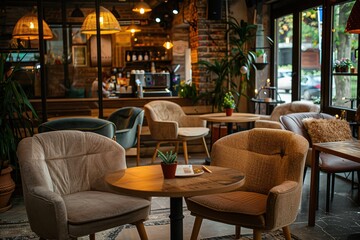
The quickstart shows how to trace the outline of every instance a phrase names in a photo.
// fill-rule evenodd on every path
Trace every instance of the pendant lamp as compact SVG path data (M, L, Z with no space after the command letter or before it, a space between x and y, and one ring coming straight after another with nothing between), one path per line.
M127 26L126 32L131 32L133 34L137 32L141 32L141 29L136 25L132 22L131 23L128 27Z
M355 4L354 4L348 19L347 22L346 29L345 27L345 32L350 33L360 34L360 17L359 19L360 13L360 0L356 0Z
M173 47L173 43L171 41L169 36L167 36L167 40L163 45L163 47L169 50L170 49Z
M148 4L142 0L139 0L141 1L137 3L132 10L132 11L137 12L141 14L142 14L152 11L152 10Z
M13 38L17 39L28 40L32 40L39 39L38 17L36 13L29 13L18 20L13 30ZM48 40L53 38L53 34L50 28L47 23L43 20L43 39Z
M106 34L112 34L120 31L121 30L119 22L117 20L111 12L105 8L101 6L100 7L100 33L101 35ZM81 29L81 33L86 34L95 35L97 34L96 21L96 12L91 12L85 19L82 25Z

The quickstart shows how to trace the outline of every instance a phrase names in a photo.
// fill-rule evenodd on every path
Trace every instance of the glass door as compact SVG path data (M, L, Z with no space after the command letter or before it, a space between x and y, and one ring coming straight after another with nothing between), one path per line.
M277 87L280 98L286 102L291 102L292 76L292 63L293 41L293 15L286 15L286 16L275 19L275 52L278 54L275 54L275 86Z
M301 12L301 37L300 35L301 43L300 50L301 54L300 69L299 71L300 75L300 87L299 85L300 93L300 100L311 101L315 103L320 103L321 72L321 57L322 23L322 7L315 7Z

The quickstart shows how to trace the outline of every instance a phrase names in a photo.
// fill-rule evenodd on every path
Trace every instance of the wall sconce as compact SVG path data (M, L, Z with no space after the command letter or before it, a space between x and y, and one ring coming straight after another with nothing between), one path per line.
M360 18L359 20L360 12L360 1L358 0L356 0L354 5L349 16L345 30L345 32L350 33L360 34Z
M39 35L38 18L37 13L29 13L19 19L16 24L13 30L12 36L16 39L27 40L32 40L39 39ZM43 20L43 39L48 40L53 38L53 34L50 28L47 23Z
M121 30L119 22L117 20L111 12L107 9L101 6L100 5L99 11L100 9L100 33L101 35L106 34L112 34L120 31ZM86 34L95 35L97 34L96 21L96 12L92 12L87 16L82 25L81 29L81 33Z
M170 49L173 47L173 44L170 39L169 34L167 37L167 41L163 44L163 48L164 47L169 50Z
M80 8L79 9L79 5L76 5L75 9L73 10L70 16L71 17L84 17L84 15Z
M152 11L152 10L148 4L142 0L139 0L141 1L137 3L132 10L132 11L137 12L141 14L142 14Z

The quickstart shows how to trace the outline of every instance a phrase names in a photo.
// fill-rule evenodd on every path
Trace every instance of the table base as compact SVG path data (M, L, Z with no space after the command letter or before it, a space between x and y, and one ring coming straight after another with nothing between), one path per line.
M182 197L171 197L170 200L170 224L171 240L182 240L183 238L183 218L184 218L183 214Z

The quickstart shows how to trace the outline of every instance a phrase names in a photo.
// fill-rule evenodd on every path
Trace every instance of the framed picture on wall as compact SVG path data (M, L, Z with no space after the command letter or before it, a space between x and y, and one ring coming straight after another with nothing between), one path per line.
M72 47L72 51L73 65L78 67L81 66L87 66L87 46L85 45L73 45Z

